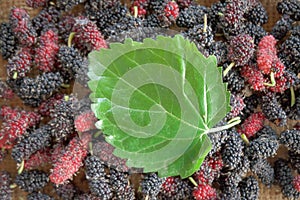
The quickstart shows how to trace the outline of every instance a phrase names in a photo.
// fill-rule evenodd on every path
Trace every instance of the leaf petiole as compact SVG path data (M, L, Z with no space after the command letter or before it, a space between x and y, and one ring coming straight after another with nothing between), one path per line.
M235 117L237 118L234 118L229 121L228 121L227 125L225 125L220 127L212 128L209 130L208 130L207 134L210 133L212 133L222 131L230 128L233 127L241 122L240 117Z

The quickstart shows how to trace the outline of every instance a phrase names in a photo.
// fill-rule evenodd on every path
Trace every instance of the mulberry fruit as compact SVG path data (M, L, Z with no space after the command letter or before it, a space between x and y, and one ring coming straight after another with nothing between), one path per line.
M240 191L241 197L241 199L250 200L257 200L259 196L259 184L257 180L252 176L251 176L244 178L239 184Z
M279 138L280 143L287 147L290 150L294 151L298 153L300 153L300 144L299 146L300 140L300 131L295 129L291 129L293 130L287 130L281 133L280 137Z
M147 197L148 195L148 198L156 198L160 190L165 179L163 178L158 177L155 173L150 173L152 174L147 174L144 178L141 183L141 189L143 194Z
M49 177L51 181L52 182L58 185L64 183L69 179L78 171L81 166L84 159L87 155L87 145L89 141L89 136L86 136L81 139L80 140L77 136L73 138L68 145L64 150L59 156L56 161L53 165L54 167Z
M0 51L3 58L3 59L7 59L13 56L14 55L17 48L16 47L18 43L16 38L15 37L11 26L10 23L2 22L0 25Z
M255 49L254 41L252 37L246 34L240 34L240 35L233 37L230 41L229 49L228 52L228 56L229 58L233 63L234 61L237 66L242 66L248 63L248 62L252 57L254 53Z
M255 112L257 113L252 113L243 123L238 131L240 134L244 134L249 138L253 137L259 130L263 128L263 122L265 118L265 116L260 112Z
M14 160L18 163L20 163L24 160L26 160L33 154L39 150L40 150L51 145L51 140L50 129L48 125L45 125L40 128L28 133L23 135L20 139L17 144L13 147L11 155Z
M262 183L269 187L273 184L274 180L274 168L270 165L266 159L257 159L251 162L251 171L256 174L259 179L260 179Z
M9 173L5 171L0 171L0 191L1 199L6 200L11 200L12 198L12 192L13 192L11 188L10 189L11 181L11 177Z
M29 171L24 171L20 174L18 174L15 180L15 183L23 190L27 192L31 192L40 190L42 188L47 184L49 180L48 176L45 172L37 170L33 170Z
M297 0L283 0L277 3L277 9L280 14L285 14L289 15L292 19L298 21L300 20L300 16L299 12L300 8L300 2Z
M31 69L33 63L32 60L33 55L32 57L30 50L26 48L24 48L17 52L15 56L8 60L8 63L6 67L8 77L12 79L16 79L18 78L27 76L29 72Z
M289 31L292 29L292 25L294 21L290 19L291 18L287 15L283 15L281 19L277 21L275 25L273 27L271 32L269 33L272 35L278 40L280 40L284 38L288 32Z

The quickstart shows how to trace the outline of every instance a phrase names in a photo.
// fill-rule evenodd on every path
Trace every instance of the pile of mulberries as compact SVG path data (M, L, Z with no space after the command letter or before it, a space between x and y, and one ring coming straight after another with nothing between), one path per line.
M30 16L30 9L12 7L6 21L0 23L0 55L5 61L1 70L6 77L0 79L0 149L0 169L4 159L12 158L18 166L18 173L13 180L7 172L0 171L0 195L2 199L12 199L13 188L18 187L27 193L27 199L54 199L58 197L62 199L195 199L203 200L224 199L259 199L261 183L268 187L279 185L284 196L291 199L300 198L300 134L299 130L300 108L300 25L300 0L280 0L276 7L279 16L273 27L266 31L265 26L271 19L262 2L254 0L219 0L208 6L200 5L191 0L133 0L124 2L119 0L55 0L24 0L27 6L40 9L35 16ZM132 36L133 40L141 41L146 37L156 37L160 28L174 29L193 43L204 56L214 55L223 70L223 80L231 94L230 102L231 110L215 127L226 126L231 120L240 119L241 123L229 129L207 134L212 144L212 148L197 171L190 177L184 180L179 177L160 177L155 173L147 173L131 172L125 164L126 160L116 157L113 153L114 148L103 139L95 129L96 118L93 113L88 95L88 55L91 51L109 47L111 41L123 41L124 37ZM277 157L277 153L283 149L286 153L286 161ZM53 187L52 193L45 193L44 187ZM78 179L87 188L77 188ZM15 108L15 101L19 102L20 108ZM83 99L81 92L86 93Z

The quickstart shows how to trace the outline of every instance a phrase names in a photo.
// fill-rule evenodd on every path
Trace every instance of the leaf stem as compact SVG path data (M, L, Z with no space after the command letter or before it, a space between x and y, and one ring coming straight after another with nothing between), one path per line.
M207 31L207 14L205 14L204 17L204 25L203 32L206 33Z
M222 131L228 129L240 123L241 121L239 117L237 117L232 119L231 119L228 124L220 127L212 128L209 130L208 130L207 134L210 133L212 133Z
M134 18L137 18L138 16L138 7L136 6L134 6Z
M68 47L71 47L73 38L74 38L75 34L75 32L71 32L68 38Z
M233 67L234 67L235 63L233 62L224 70L223 75L224 78Z
M13 189L17 187L17 185L18 184L14 183L9 186L11 190L12 189Z
M244 134L241 135L242 140L246 143L246 144L248 147L250 143L246 135Z
M18 75L18 73L16 72L14 72L13 77L13 79L17 79Z
M193 185L197 187L198 185L195 180L191 177L189 177L189 179Z
M270 77L271 83L262 83L267 86L274 87L276 84L274 73L275 72L271 72L270 75Z
M290 87L291 97L291 106L292 108L295 104L295 94L293 86Z
M25 163L23 159L22 161L18 167L18 174L21 174L23 172Z

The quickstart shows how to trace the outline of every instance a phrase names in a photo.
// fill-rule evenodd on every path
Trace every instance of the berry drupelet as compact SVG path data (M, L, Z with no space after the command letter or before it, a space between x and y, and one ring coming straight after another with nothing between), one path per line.
M251 88L255 91L263 91L267 88L266 87L264 83L267 81L262 72L258 67L256 63L249 63L241 68L241 74L244 79L249 83Z
M7 82L5 82L0 79L0 98L6 99L10 99L13 98L14 94L12 89L5 83Z
M286 14L290 16L293 20L299 21L300 19L300 2L297 0L283 0L279 2L278 1L277 7L277 11L281 14Z
M97 121L97 119L92 111L90 110L91 111L87 111L76 116L75 119L74 123L75 127L78 132L84 132L96 129L95 124Z
M231 110L228 114L227 112L226 119L230 119L229 120L235 117L240 116L242 111L245 106L243 99L244 98L240 95L238 94L234 95L236 94L231 94L230 98L230 102Z
M251 176L244 178L239 184L240 191L241 197L241 199L248 200L257 200L259 196L259 184L257 180L252 176Z
M182 179L178 177L168 177L164 182L162 185L162 187L158 197L158 199L171 199L169 198L177 199L192 198L192 188L189 184L189 180L185 179Z
M10 79L16 79L18 78L27 76L32 67L32 63L33 65L31 50L27 48L23 48L17 52L13 57L8 60L8 64L6 65L7 75Z
M119 171L115 169L110 169L110 175L109 173L110 179L110 184L115 194L114 194L117 199L123 199L134 200L135 198L134 189L132 185L130 185L129 180L129 176L127 173Z
M273 184L274 180L274 168L270 165L266 159L256 159L252 161L251 162L250 168L253 173L257 175L257 176L261 181L264 184L269 187Z
M16 47L18 44L17 40L15 37L10 24L11 23L3 22L0 25L0 51L3 59L7 59L13 56L14 55L17 48Z
M38 170L33 170L29 171L24 171L16 176L15 183L23 190L27 192L31 192L40 190L42 188L47 184L49 180L48 176L45 172Z
M195 43L199 50L201 50L205 48L208 48L213 42L213 35L212 30L210 26L204 23L204 24L195 25L192 29L191 27L186 33L182 34L189 39L191 41Z
M24 168L25 169L29 170L37 168L46 164L52 162L51 157L50 149L48 148L37 151L33 154L25 161Z
M220 2L213 3L210 8L208 14L208 19L209 23L212 28L214 33L217 32L221 32L221 19L222 13L226 12L225 11L226 3L223 3L219 1Z
M219 152L224 144L228 137L228 132L227 130L223 130L221 131L212 133L208 133L208 136L212 144L212 148L208 155L211 156L217 152ZM222 121L215 126L216 127L221 126L226 124Z
M300 144L299 146L300 140L300 130L292 129L291 130L287 130L281 133L280 137L279 138L280 143L287 147L288 149L298 153L300 153Z
M18 163L20 163L24 160L26 160L34 153L46 147L50 146L51 142L51 140L50 127L47 125L45 125L33 131L25 134L20 138L19 139L18 143L13 147L11 155L14 160Z
M73 27L76 22L75 18L73 16L69 15L63 15L65 16L61 16L57 25L58 29L59 40L64 43L67 44L69 37Z

